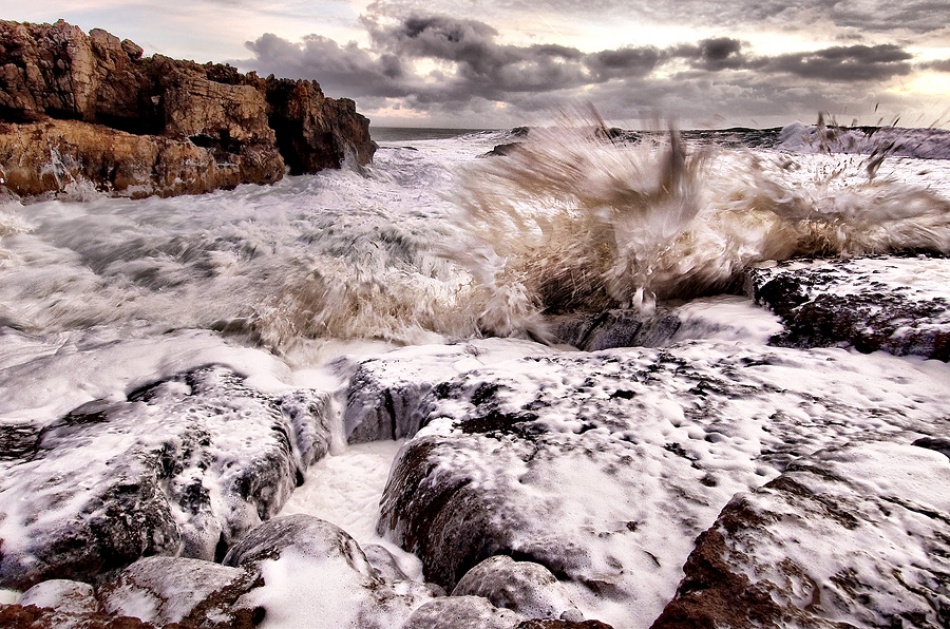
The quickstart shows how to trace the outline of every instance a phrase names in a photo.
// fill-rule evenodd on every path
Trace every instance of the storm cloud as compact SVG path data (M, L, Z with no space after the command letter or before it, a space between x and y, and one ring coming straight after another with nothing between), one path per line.
M338 43L315 34L295 43L268 33L246 45L254 56L238 64L265 73L318 80L329 95L369 99L369 108L397 109L435 117L477 112L515 116L590 100L605 110L623 102L629 117L662 110L669 115L700 115L719 105L724 112L738 107L749 114L780 115L791 107L814 108L837 105L870 108L878 88L891 79L907 76L923 66L899 43L837 45L771 55L757 53L747 41L724 35L663 46L633 45L589 51L554 43L507 44L495 26L481 20L412 13L397 20L376 14L360 18L370 44ZM759 10L778 15L780 6L767 4ZM942 72L942 62L931 62L928 67Z

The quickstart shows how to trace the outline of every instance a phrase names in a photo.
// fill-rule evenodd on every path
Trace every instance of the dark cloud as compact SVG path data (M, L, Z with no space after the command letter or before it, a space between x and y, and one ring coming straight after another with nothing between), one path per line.
M585 64L590 71L595 83L619 78L643 77L653 71L660 63L664 56L658 48L650 47L628 48L607 50L587 55L585 59Z
M399 17L422 12L461 14L482 19L509 19L541 11L557 20L587 19L594 15L599 20L617 20L635 18L638 22L695 26L715 25L724 30L734 26L767 25L782 28L806 28L821 23L868 32L886 33L905 32L921 34L938 32L946 29L950 6L947 0L744 0L717 3L709 0L678 0L674 2L658 2L654 0L546 0L542 7L534 0L483 0L467 2L447 0L378 0L370 6L372 11L380 15Z
M351 42L344 46L316 34L294 44L269 33L246 45L255 58L236 63L243 67L282 76L317 79L329 95L359 98L361 108L398 109L435 116L493 115L500 111L524 113L550 110L576 103L579 96L597 103L608 115L614 105L627 111L663 110L669 115L696 117L701 110L740 111L758 115L777 115L794 106L810 111L833 109L836 101L867 106L876 83L912 72L913 56L898 45L850 45L772 56L752 55L741 40L731 37L715 37L662 49L651 46L633 46L590 52L556 44L513 45L501 43L498 31L482 21L438 16L407 15L402 20L382 22L376 17L362 18L372 43L368 49ZM944 62L931 62L927 67L950 72ZM860 83L867 88L855 92L854 83Z
M352 42L344 46L324 37L314 35L306 36L301 44L295 44L272 34L266 34L255 40L244 45L256 56L252 62L237 62L242 65L248 64L260 73L292 78L318 79L324 88L330 87L337 95L401 97L411 94L415 88L412 77L408 76L399 58L391 54L373 55Z
M910 73L912 55L896 45L888 44L875 46L860 45L832 47L817 51L782 55L772 58L760 60L758 64L761 71L787 72L803 78L846 82L883 80Z
M747 61L742 52L742 41L726 37L704 39L695 45L683 45L675 47L671 52L672 56L687 59L693 67L714 72L726 69L737 69L746 65Z
M950 73L950 58L945 60L941 60L928 62L920 64L916 67L923 69L932 70L940 72L946 72Z

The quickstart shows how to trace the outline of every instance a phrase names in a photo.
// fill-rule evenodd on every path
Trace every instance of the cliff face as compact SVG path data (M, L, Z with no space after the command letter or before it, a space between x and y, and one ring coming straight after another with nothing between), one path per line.
M100 190L119 195L141 196L197 193L249 183L271 183L282 178L286 164L293 174L311 173L326 168L339 168L346 158L361 166L370 163L376 147L368 135L369 120L357 113L352 100L326 98L315 82L257 77L256 73L242 74L231 66L181 61L158 55L143 59L141 47L96 28L88 34L62 21L52 24L24 24L0 21L0 179L0 183L21 196L63 191L71 184L90 183Z

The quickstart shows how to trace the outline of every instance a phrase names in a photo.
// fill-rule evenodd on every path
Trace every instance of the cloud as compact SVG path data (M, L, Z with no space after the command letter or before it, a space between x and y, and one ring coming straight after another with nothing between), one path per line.
M282 76L317 79L329 95L360 98L362 107L406 111L435 116L522 115L538 111L548 111L587 99L608 111L642 112L664 110L670 115L699 116L704 110L743 111L749 115L784 114L794 106L810 111L834 108L835 102L872 107L872 87L914 71L912 54L895 44L835 46L778 55L757 55L740 39L722 36L660 48L653 46L627 46L590 52L555 44L504 44L497 29L484 21L409 13L398 20L382 19L378 14L360 18L368 35L369 47L351 43L343 45L313 34L296 44L269 33L246 45L255 57L239 62L240 66ZM852 86L858 82L867 88L856 92Z
M259 38L244 45L256 56L252 62L241 61L237 63L250 66L262 74L273 74L280 77L312 79L317 77L324 89L329 87L337 94L355 97L368 96L401 97L410 95L417 88L398 57L390 54L374 55L353 43L341 46L334 41L317 35L311 35L304 38L301 44L292 43L273 34L265 34Z
M922 63L917 66L922 69L932 70L940 72L946 72L950 73L950 59L943 60L940 60Z
M787 72L803 78L847 82L884 80L897 76L910 74L912 67L910 62L912 55L898 46L891 44L873 46L859 45L833 47L811 52L787 54L761 60L759 67L762 71Z

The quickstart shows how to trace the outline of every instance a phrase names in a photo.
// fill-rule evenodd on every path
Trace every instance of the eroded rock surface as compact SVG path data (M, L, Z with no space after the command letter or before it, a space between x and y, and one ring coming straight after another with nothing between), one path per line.
M947 627L950 623L950 498L945 490L950 480L950 461L943 455L905 444L873 442L831 449L793 463L785 473L754 492L737 496L723 511L712 528L702 534L684 569L686 574L673 600L654 625L654 629L777 627Z
M96 28L88 34L62 21L51 25L0 22L0 185L22 196L81 190L84 185L122 196L194 194L249 183L271 183L282 178L286 163L295 175L340 167L347 158L357 165L369 164L376 148L369 136L367 119L357 113L351 100L326 98L315 82L262 79L253 73L241 74L231 66L174 60L163 56L143 57L141 47Z
M770 268L753 269L748 272L751 292L758 302L769 307L783 319L787 330L773 339L774 344L801 348L851 345L863 352L881 350L898 355L916 355L950 361L950 305L945 296L945 288L950 278L950 258L913 258L882 257L850 260L789 261Z
M0 500L0 586L22 589L48 577L88 580L148 555L179 555L207 559L222 558L229 545L278 511L301 479L305 468L328 452L328 394L300 391L273 398L249 389L238 375L223 367L206 367L133 392L126 401L89 402L35 434L30 448L20 443L16 451L23 454L1 461Z

